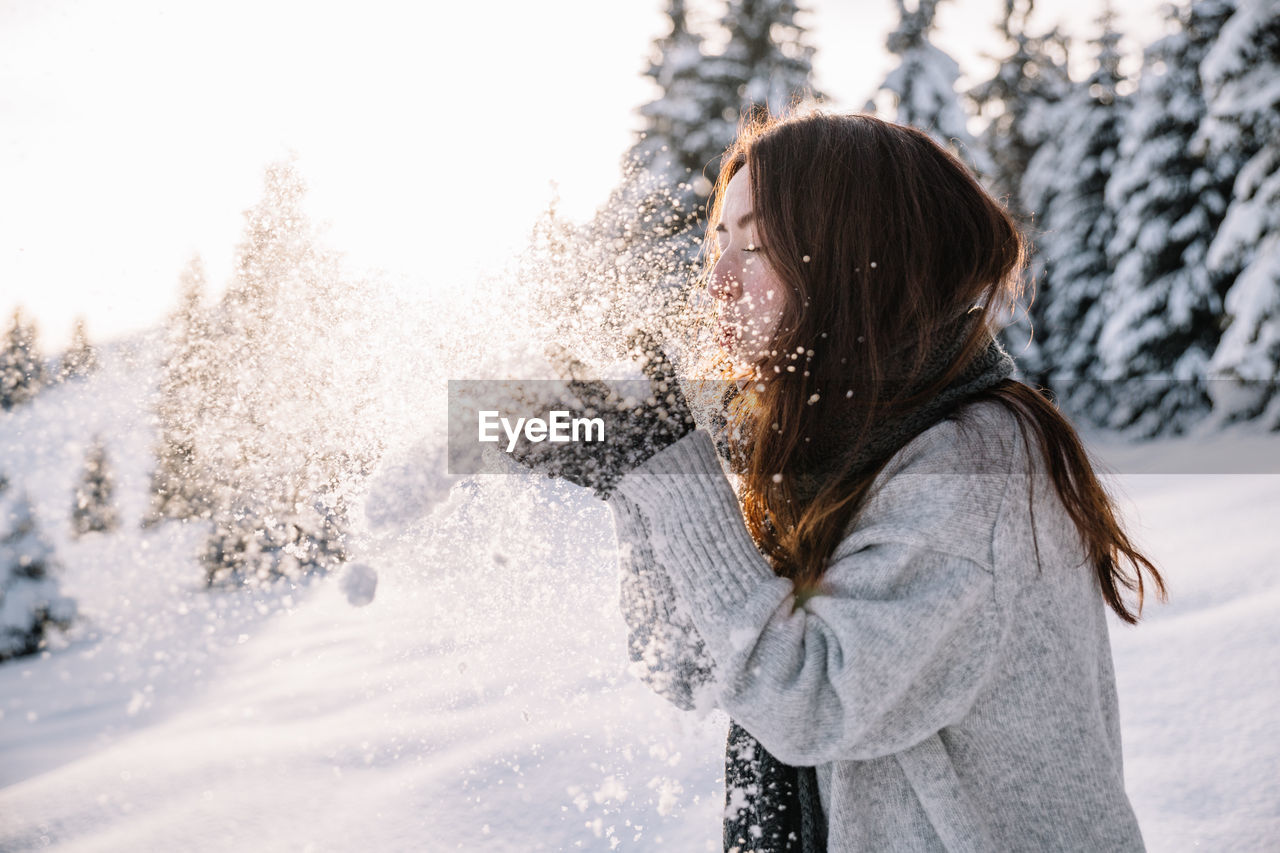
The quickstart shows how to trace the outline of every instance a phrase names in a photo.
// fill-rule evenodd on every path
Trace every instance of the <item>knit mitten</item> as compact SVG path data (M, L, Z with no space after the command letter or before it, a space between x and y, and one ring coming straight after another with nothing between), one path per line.
M694 429L695 423L687 400L680 387L668 357L651 335L639 332L630 341L633 353L640 361L647 383L643 397L625 393L624 389L603 381L572 378L563 399L546 403L547 407L570 412L571 417L599 418L603 423L603 441L541 442L519 441L510 453L513 460L531 469L592 489L599 498L607 498L623 476ZM572 377L580 374L581 363L562 350L555 358Z

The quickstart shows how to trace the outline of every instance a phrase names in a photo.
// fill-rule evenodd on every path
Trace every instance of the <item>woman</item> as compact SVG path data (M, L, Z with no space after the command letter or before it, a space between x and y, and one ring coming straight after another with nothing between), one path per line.
M722 374L735 380L716 437L693 427L687 404L661 353L649 346L646 368L657 388L650 405L608 415L609 446L529 445L517 455L528 465L594 488L612 508L621 552L623 602L636 658L653 688L686 709L705 697L733 718L726 753L725 850L1142 850L1142 838L1124 788L1116 692L1104 604L1129 624L1138 620L1121 599L1120 586L1137 592L1140 615L1146 571L1163 599L1160 573L1127 539L1072 427L1040 394L1011 378L1013 363L993 339L997 317L1015 303L1026 249L1015 225L954 157L917 131L861 115L811 115L750 125L724 156L710 215L707 288L719 310ZM602 395L604 385L578 382L579 396ZM721 454L740 481L736 495L720 464Z

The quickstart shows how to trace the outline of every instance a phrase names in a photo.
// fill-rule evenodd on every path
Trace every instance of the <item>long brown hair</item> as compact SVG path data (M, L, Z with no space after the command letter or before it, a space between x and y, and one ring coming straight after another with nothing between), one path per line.
M769 353L754 364L748 391L735 397L725 427L734 465L743 478L740 498L747 527L779 575L793 579L801 597L817 587L826 564L887 458L863 471L854 466L878 418L913 411L941 391L986 347L1001 315L1018 304L1029 246L1008 213L986 193L960 161L920 131L865 115L833 115L816 112L788 118L752 116L723 156L710 210L704 258L708 275L720 254L715 234L728 181L743 167L749 170L752 206L765 259L782 282L785 299ZM1143 607L1145 569L1165 601L1165 585L1155 566L1130 543L1072 425L1042 394L1024 384L1008 379L974 398L997 400L1014 413L1023 436L1034 433L1056 491L1080 533L1108 604L1125 622L1136 623ZM793 474L805 463L808 437L822 434L837 412L848 428L841 453L817 494L800 499ZM957 328L957 317L970 321L948 368L933 376L925 367L939 336ZM1118 588L1138 591L1138 615L1129 612ZM715 370L723 378L743 379L721 358ZM1135 569L1132 577L1120 569L1122 559Z

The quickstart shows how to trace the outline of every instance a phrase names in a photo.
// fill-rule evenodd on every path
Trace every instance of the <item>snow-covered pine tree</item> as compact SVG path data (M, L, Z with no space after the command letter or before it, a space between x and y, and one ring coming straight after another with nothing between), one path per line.
M342 280L337 256L323 248L303 208L305 187L292 162L269 165L262 199L246 213L246 235L239 248L234 279L219 307L217 373L200 428L194 433L197 459L211 470L213 531L205 561L210 578L224 574L254 581L292 575L299 541L326 536L321 523L304 510L318 495L333 490L342 493L369 470L380 451L369 365L359 358L375 331L362 311L359 289ZM301 561L304 571L326 570L324 562Z
M908 8L907 0L896 0L900 23L885 41L889 52L898 58L898 63L879 86L882 104L876 110L890 121L924 130L958 156L980 175L988 174L994 170L984 151L976 145L967 127L967 117L955 85L960 75L958 63L929 40L939 0L916 0L913 8Z
M264 551L270 550L263 544L279 527L262 525L261 520L266 513L265 508L255 507L247 501L233 508L215 508L212 518L213 528L201 554L201 563L205 573L206 587L243 586L252 580L267 581L273 577L274 562L268 553L264 558Z
M9 330L0 347L0 408L10 410L34 397L45 383L45 373L41 356L37 347L37 331L35 325L25 319L21 308L17 308L14 312Z
M202 303L206 280L202 259L195 254L180 274L180 302L166 325L166 355L162 367L156 416L160 434L155 453L156 458L150 485L151 505L142 525L149 526L165 519L207 518L211 510L211 479L209 467L198 463L196 432L209 427L205 417L217 390L218 349L207 313Z
M729 0L720 22L727 40L722 52L709 56L702 53L702 38L689 30L686 4L681 0L669 0L668 13L673 30L655 42L654 57L647 72L659 86L661 95L639 109L645 125L633 153L645 153L640 159L653 171L659 171L668 185L687 184L681 195L692 194L699 204L706 201L719 169L718 158L736 134L741 116L759 108L779 115L806 97L818 97L812 86L812 47L807 43L805 30L796 18L804 12L793 0ZM664 149L670 157L659 156Z
M271 408L305 390L282 373L282 366L296 362L306 352L290 351L289 319L281 315L280 306L286 291L299 289L317 262L311 222L301 207L306 187L291 160L270 164L265 173L263 195L255 205L244 212L245 233L237 249L233 278L217 309L214 336L218 339L216 391L206 396L204 422L196 433L198 456L208 460L212 474L213 502L224 512L235 506L268 501L297 466L296 449L278 445L272 432Z
M61 379L78 379L86 377L95 371L99 366L97 350L88 340L84 318L77 318L73 330L72 342L62 358L59 374Z
M1099 336L1099 356L1108 399L1106 425L1130 429L1143 436L1183 431L1189 423L1209 413L1210 401L1204 381L1207 365L1221 336L1222 276L1206 268L1207 249L1224 213L1231 186L1192 149L1191 141L1207 113L1198 68L1231 11L1230 0L1200 0L1189 5L1165 7L1173 31L1147 48L1141 80L1119 149L1119 159L1107 185L1107 202L1115 212L1115 234L1108 248L1113 267L1112 285L1103 298L1105 323Z
M670 31L656 40L647 73L658 84L659 96L639 109L642 120L639 137L622 163L622 180L588 223L573 227L560 218L553 201L533 231L531 245L517 276L545 292L547 305L572 300L577 312L554 311L554 327L543 331L554 341L571 340L588 362L620 358L626 330L639 325L665 338L679 337L671 329L690 301L698 298L695 285L705 220L705 203L719 170L718 158L734 138L741 115L759 104L780 111L811 92L810 50L797 17L801 12L792 0L730 0L720 21L726 46L719 54L705 55L702 37L691 28L685 0L668 0Z
M1003 15L996 27L1008 50L999 58L995 76L977 85L966 93L980 119L986 120L978 142L990 165L990 172L982 176L987 187L1022 225L1031 224L1028 212L1023 206L1022 182L1032 158L1044 145L1055 145L1055 135L1060 129L1055 123L1056 109L1074 88L1067 71L1069 40L1055 28L1037 36L1028 32L1027 22L1034 9L1034 0L1006 0ZM1043 383L1044 360L1025 305L1019 305L1000 334L1005 346L1018 357L1020 366L1027 375ZM1033 294L1033 272L1024 273L1024 293Z
M705 199L712 187L703 172L721 153L734 132L738 107L737 83L714 78L702 50L702 37L690 30L685 0L668 0L666 13L671 25L671 31L655 40L646 74L658 87L659 95L638 109L643 121L640 137L628 155L627 161L659 178L662 186L675 189L680 209L692 211Z
M819 96L812 85L812 50L800 21L804 11L792 0L729 0L719 23L726 41L721 53L705 55L702 37L690 30L685 0L669 0L667 12L673 29L655 42L648 74L660 88L659 96L639 109L643 121L641 136L627 158L660 178L663 185L674 189L683 212L694 212L705 203L719 170L719 157L734 138L741 117L759 108L779 114L806 98Z
M108 532L118 527L118 517L114 502L114 477L104 443L99 436L95 436L93 443L87 452L80 479L74 494L72 512L72 526L75 536L81 536L90 532Z
M672 31L655 41L647 74L657 84L660 95L638 109L642 120L640 136L624 160L622 192L602 207L601 214L608 221L620 212L624 240L615 242L636 259L635 268L666 267L671 271L655 284L664 289L675 290L692 275L700 238L698 224L718 170L718 158L735 134L740 106L740 79L717 57L708 57L702 52L703 38L690 29L687 4L681 0L669 0L667 12Z
M1270 429L1280 429L1280 389L1276 388L1280 365L1280 13L1274 0L1238 0L1235 12L1223 26L1218 39L1200 65L1209 110L1199 135L1208 157L1237 168L1230 204L1207 255L1208 266L1232 282L1225 298L1226 327L1209 364L1210 375L1231 381L1212 383L1215 409L1223 419L1260 418Z
M279 579L298 580L306 576L334 571L347 561L349 554L346 543L350 527L345 500L339 493L325 493L308 502L297 500L290 506L271 506L247 501L215 517L214 531L206 541L202 559L207 587L222 587L269 583Z
M196 465L207 465L210 509L214 526L204 558L207 579L225 576L241 581L274 577L274 548L287 540L285 500L301 470L301 449L281 440L273 410L307 392L304 377L283 375L305 352L291 351L290 319L305 326L305 318L285 318L280 310L285 291L298 289L316 262L312 225L301 207L306 188L292 161L271 163L265 171L263 196L245 214L245 232L237 250L232 281L215 311L214 335L219 345L213 359L216 375L210 392L203 397L203 417L192 435ZM298 410L290 413L296 420L313 414Z
M335 570L349 559L347 544L350 527L347 502L340 492L318 494L311 502L300 509L302 523L298 527L294 556L306 572L329 572Z
M1034 0L1005 0L1003 15L996 28L1008 51L996 58L998 63L995 76L972 87L966 95L985 124L978 141L990 164L990 172L984 176L987 187L1021 221L1027 217L1021 207L1021 182L1032 157L1046 139L1058 130L1049 119L1053 109L1073 89L1067 71L1068 40L1056 29L1034 37L1027 31L1027 21L1034 10Z
M812 49L806 38L806 32L797 19L804 11L792 0L730 0L721 23L729 33L729 40L723 52L715 59L722 77L739 80L739 113L761 110L773 114L783 114L803 100L822 96L812 86Z
M1089 78L1053 110L1060 129L1052 144L1043 144L1033 157L1022 183L1022 206L1034 217L1036 253L1032 266L1037 292L1028 309L1038 344L1038 360L1024 359L1024 368L1033 381L1050 386L1071 411L1091 418L1098 413L1091 408L1102 387L1096 375L1096 345L1104 318L1101 297L1109 286L1110 270L1106 249L1114 233L1114 220L1105 200L1105 187L1116 160L1126 106L1116 91L1121 80L1113 10L1107 5L1099 19L1100 35L1094 40L1095 66Z
M50 627L67 628L76 615L75 601L60 593L55 576L57 564L53 547L40 531L28 497L11 485L5 477L0 476L0 662L39 651Z
M645 74L658 86L658 96L638 109L642 121L638 138L622 160L622 181L579 238L602 251L634 255L644 263L655 267L669 256L694 258L695 236L691 230L712 186L706 173L732 137L738 110L737 80L724 80L718 66L711 65L702 51L702 37L690 29L687 7L683 0L669 0L666 12L672 30L655 40Z

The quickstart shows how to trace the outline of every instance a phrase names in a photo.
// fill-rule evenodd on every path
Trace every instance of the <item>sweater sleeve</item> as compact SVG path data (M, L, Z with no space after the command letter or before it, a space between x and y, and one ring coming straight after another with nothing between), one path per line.
M633 503L650 522L649 544L657 562L666 568L674 596L684 605L714 664L716 702L781 761L798 766L871 758L902 751L964 716L994 665L999 615L992 573L987 564L945 549L947 536L850 537L836 551L819 590L798 606L792 581L775 575L747 532L735 495L717 461L710 436L698 429L623 477L610 500ZM900 503L946 501L947 480L924 479L897 497ZM949 478L963 490L963 478Z
M650 543L650 528L639 506L619 495L609 503L613 515L620 573L619 603L628 631L628 649L633 673L656 693L683 710L692 710L697 704L697 693L712 684L712 663L702 639L685 609L680 607L667 572L655 559Z

